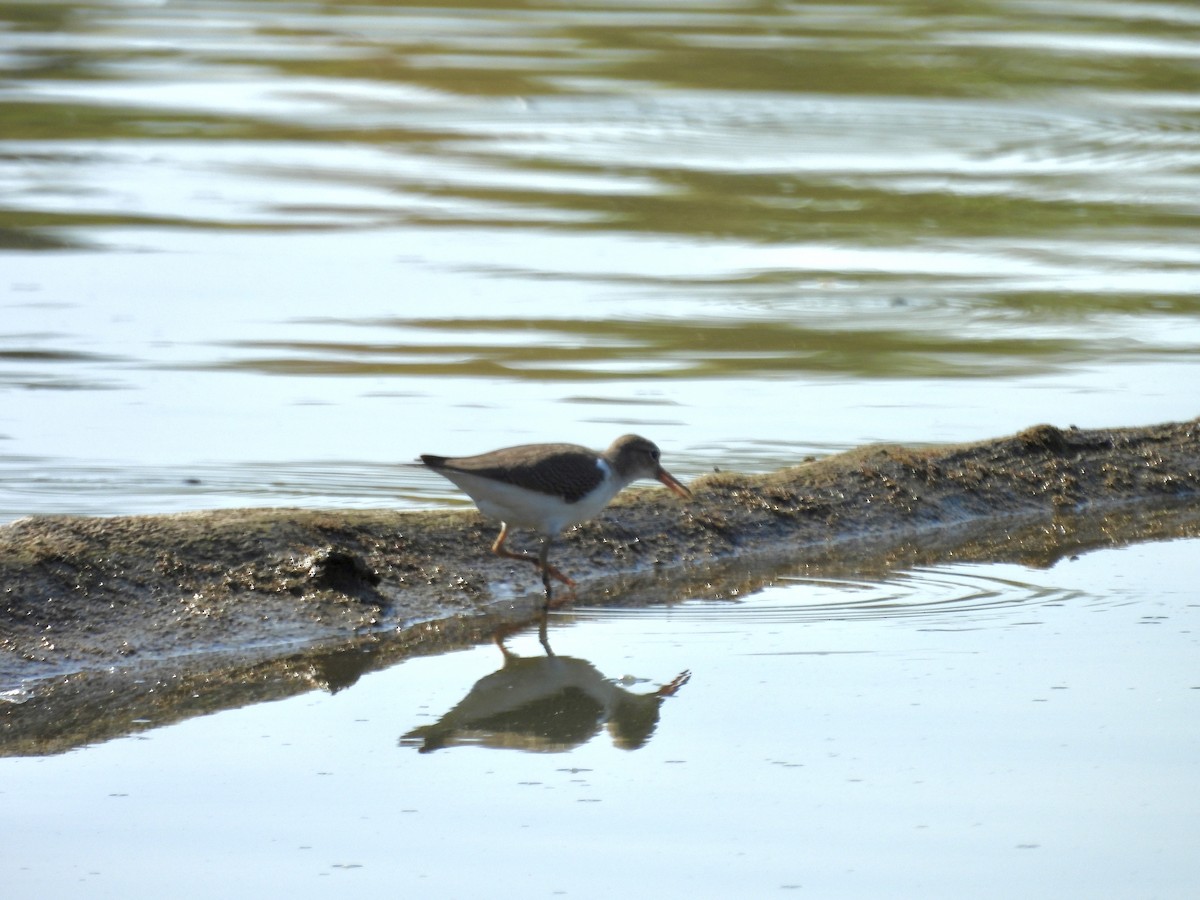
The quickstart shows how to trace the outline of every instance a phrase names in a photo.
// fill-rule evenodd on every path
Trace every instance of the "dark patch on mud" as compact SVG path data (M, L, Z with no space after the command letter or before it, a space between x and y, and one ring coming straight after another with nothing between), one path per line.
M496 630L532 620L541 605L540 583L531 565L496 558L487 551L497 529L472 512L236 510L167 516L29 518L0 527L0 699L0 754L52 752L128 731L135 719L156 723L302 690L345 687L365 671L411 656L479 642ZM1088 430L1036 426L1012 436L978 444L921 448L869 447L766 475L712 474L690 484L696 499L685 505L663 489L629 492L593 521L566 535L554 561L578 581L577 600L591 604L643 604L746 593L784 572L869 576L948 560L1017 561L1038 566L1092 547L1200 534L1200 421L1143 428Z

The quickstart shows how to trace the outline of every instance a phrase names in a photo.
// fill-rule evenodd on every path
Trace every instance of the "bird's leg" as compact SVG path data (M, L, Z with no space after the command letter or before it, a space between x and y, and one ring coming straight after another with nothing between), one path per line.
M552 576L564 584L571 588L575 588L575 581L561 572L561 571L548 562L548 555L553 539L549 537L544 537L541 549L538 556L539 565L542 571L544 583L548 576Z
M548 558L548 553L550 545L550 540L544 537L539 554L539 562L546 600L546 608L549 608L552 601L552 591Z
M493 634L493 639L496 645L502 653L506 664L520 658L517 655L507 648L505 642L507 638L516 633L526 626L524 623L507 623L498 627Z
M547 573L570 587L574 587L575 582L552 565L547 562L545 558L548 551L549 540L543 540L543 551L534 557L527 553L521 553L508 550L504 545L508 532L508 527L506 523L502 523L502 528L491 549L497 555L508 558L526 561L538 566L542 571L544 581Z
M554 653L548 641L548 619L547 610L543 609L539 624L539 640L547 655L553 657Z
M544 613L550 609L558 606L570 599L574 594L575 582L564 575L548 562L548 554L553 540L547 536L543 541L538 557L541 570L546 599L543 609ZM555 601L552 591L550 580L552 575L558 578L568 586L569 590L568 597Z
M545 595L545 602L543 609L542 621L546 622L546 613L553 603L550 569L548 561L548 554L551 542L549 538L543 538L538 557L540 566Z
M508 558L530 562L536 566L539 564L537 559L524 552L516 552L506 549L504 545L508 535L508 528L507 523L502 523L501 531L492 546L492 552L497 555Z

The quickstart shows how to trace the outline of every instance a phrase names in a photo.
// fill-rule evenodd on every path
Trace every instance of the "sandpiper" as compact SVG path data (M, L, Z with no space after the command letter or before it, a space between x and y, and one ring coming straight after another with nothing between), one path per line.
M491 549L496 555L533 562L541 571L548 606L551 600L550 576L572 587L574 582L547 561L552 540L565 529L597 515L619 491L640 478L655 478L681 497L690 499L691 493L660 465L660 449L649 440L632 434L619 437L602 454L574 444L533 444L510 447L474 456L452 458L423 454L420 461L464 490L485 516L501 521L501 530ZM504 546L510 526L531 528L542 536L542 546L536 557L511 551Z

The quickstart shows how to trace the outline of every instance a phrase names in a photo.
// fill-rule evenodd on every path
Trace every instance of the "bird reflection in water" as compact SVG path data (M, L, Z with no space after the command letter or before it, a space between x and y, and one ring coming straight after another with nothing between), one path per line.
M496 642L504 656L502 668L478 681L464 699L433 724L417 728L400 737L400 745L416 746L422 754L450 746L469 745L543 752L559 752L581 746L606 726L616 747L631 750L644 746L656 728L663 699L675 694L691 677L687 670L650 694L632 693L602 674L587 660L555 655L550 651L543 623L540 635L548 654L538 657L521 657L504 647L504 634L497 635Z

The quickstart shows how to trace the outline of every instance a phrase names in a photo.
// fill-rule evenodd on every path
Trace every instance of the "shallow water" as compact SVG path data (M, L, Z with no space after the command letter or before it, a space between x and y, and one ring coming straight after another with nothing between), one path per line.
M547 696L523 716L495 708L455 745L425 753L403 735L437 721L504 663L495 645L411 661L367 675L349 688L209 715L54 757L0 760L1 862L10 891L67 897L208 896L217 882L232 896L326 896L331 889L445 896L760 896L795 889L827 897L1189 897L1200 875L1196 854L1200 684L1195 667L1200 621L1200 543L1192 539L1092 553L1042 571L1013 565L947 566L897 574L883 583L788 579L737 602L690 601L667 608L571 610L553 617L548 636L560 664L591 668L628 706L598 702L598 685L552 694L565 683L543 673ZM534 633L523 633L506 644L526 661L545 660ZM651 695L686 671L691 677L665 699ZM1158 572L1153 588L1129 573Z
M938 442L988 438L1036 424L1111 426L1195 417L1200 376L1200 12L1190 3L694 4L301 4L293 2L37 2L0 5L0 521L45 512L112 514L240 506L427 506L461 501L449 484L406 462L422 452L467 453L527 440L572 440L598 447L631 429L656 439L678 477L720 469L766 470L873 441ZM0 760L0 870L10 891L94 898L199 894L325 896L331 887L433 895L724 896L799 890L824 896L1193 896L1197 882L1197 542L1183 541L1092 553L1042 572L1013 566L951 566L847 583L790 579L736 602L563 612L552 622L551 645L600 696L644 695L690 671L673 697L628 702L659 716L640 749L621 749L638 730L581 729L599 701L576 703L561 753L492 749L532 738L466 728L462 745L422 754L401 736L437 721L503 662L495 646L404 662L344 689L205 716L55 757ZM542 652L532 633L508 641L525 658Z

